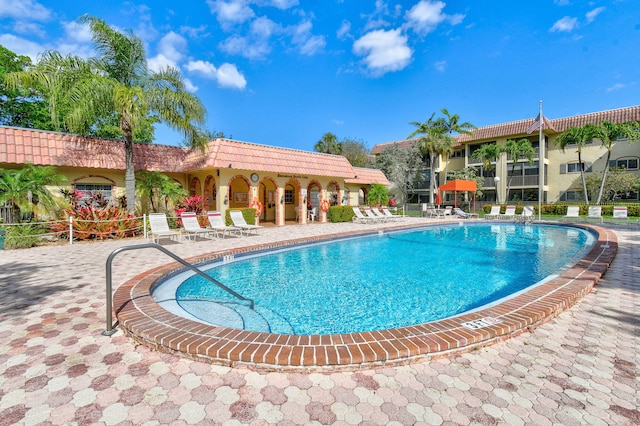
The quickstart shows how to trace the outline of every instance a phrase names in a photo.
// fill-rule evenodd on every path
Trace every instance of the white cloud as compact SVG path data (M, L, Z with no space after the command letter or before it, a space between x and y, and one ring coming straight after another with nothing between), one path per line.
M80 43L91 43L92 39L92 34L90 28L88 24L82 24L73 20L68 22L61 22L66 34L70 39Z
M193 84L191 80L187 78L185 78L183 79L184 85L186 90L192 93L195 93L199 88Z
M585 15L587 19L587 23L589 23L593 22L598 15L605 10L605 7L599 7L590 11Z
M356 55L365 56L363 60L369 70L375 75L380 75L390 72L398 71L404 69L411 61L413 51L407 45L408 41L407 37L401 34L400 29L394 30L377 30L370 32L354 42L353 51Z
M269 0L268 4L282 10L285 10L290 8L299 4L298 0Z
M183 56L183 52L186 52L187 48L187 42L185 38L178 34L170 30L159 42L157 48L159 53L163 55L170 60L176 63L182 60Z
M188 71L198 74L208 79L217 81L217 82L221 87L232 88L243 90L246 86L246 78L240 73L235 65L227 63L222 64L219 68L217 68L209 62L199 60L188 62L185 67Z
M427 34L433 31L437 26L439 24L446 19L446 15L441 12L445 5L442 1L421 0L411 8L406 14L406 18L410 27L420 34Z
M23 20L47 21L53 18L51 10L32 0L23 0L19 1L13 0L0 0L0 17L6 17Z
M312 23L307 20L302 22L293 28L293 32L292 41L297 47L300 53L307 55L312 55L323 49L326 45L326 42L323 36L313 36L311 32Z
M271 52L270 41L272 35L281 31L279 25L265 17L260 17L251 22L249 34L245 37L237 35L232 36L228 38L220 44L220 48L224 51L230 54L237 54L250 59L263 59L267 54Z
M455 25L454 26L459 24L463 21L466 16L467 15L461 14L456 14L452 15L449 15L448 14L447 19L451 25Z
M447 61L442 60L444 61L439 61L434 64L435 67L437 71L443 72L446 70L447 62Z
M246 80L242 74L238 71L235 65L227 63L224 63L219 67L217 75L218 84L223 87L235 88L241 90L246 87Z
M558 31L561 32L570 32L577 28L578 23L577 18L573 18L566 16L555 22L549 31L554 32Z
M606 89L607 94L608 93L613 91L620 90L626 87L626 85L621 83L617 83L612 86Z
M41 25L34 22L16 21L13 27L13 31L18 34L33 35L42 38L46 37L46 33Z
M52 47L42 45L16 36L12 34L0 34L0 45L1 45L19 55L29 56L33 63L35 63L39 54Z
M339 29L337 30L336 35L338 39L343 40L349 37L350 37L351 24L348 20L343 20Z
M216 18L221 25L226 26L242 23L254 17L256 15L249 6L247 1L243 0L231 0L227 1L221 0L207 0L210 9L216 16Z
M148 59L147 62L148 68L153 71L158 71L161 69L168 67L172 67L177 68L178 64L174 61L173 61L162 54L159 54L154 57Z

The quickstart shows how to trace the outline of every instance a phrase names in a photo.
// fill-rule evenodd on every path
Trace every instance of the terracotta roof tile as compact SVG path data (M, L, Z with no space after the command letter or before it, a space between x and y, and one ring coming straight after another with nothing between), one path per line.
M378 184L389 185L390 183L382 171L377 169L355 167L354 166L355 178L344 179L346 183L361 184Z

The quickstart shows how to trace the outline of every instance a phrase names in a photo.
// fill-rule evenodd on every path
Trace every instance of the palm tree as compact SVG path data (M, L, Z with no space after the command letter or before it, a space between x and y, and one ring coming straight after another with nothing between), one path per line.
M418 140L418 144L422 153L429 155L430 161L430 203L434 204L434 194L437 193L438 183L435 177L436 162L439 155L451 147L451 139L446 133L439 120L434 120L435 113L433 113L429 119L425 123L417 122L409 122L418 128L407 137L410 138L419 134L424 135Z
M578 162L580 169L584 198L586 204L589 205L589 198L587 189L584 164L582 160L582 148L591 140L591 136L589 135L584 127L571 127L562 133L556 138L555 142L562 150L564 152L567 146L574 145L576 146L576 151L578 155Z
M487 144L483 144L471 154L471 158L477 160L482 160L484 170L489 171L494 171L494 177L495 173L493 163L496 162L497 158L501 155L502 151L501 147L494 143L489 143Z
M58 174L54 166L36 166L27 163L23 169L0 169L0 202L8 204L11 207L14 220L19 221L24 213L32 213L37 205L48 207L55 205L54 199L45 186L61 183L67 179L63 176Z
M445 171L444 183L447 183L448 165L448 160L450 155L453 151L453 133L470 135L474 135L471 130L478 128L476 126L468 122L460 123L460 118L458 114L451 115L447 109L444 108L440 110L444 114L446 118L439 118L439 123L451 139L451 149L444 151Z
M148 120L150 115L155 116L170 127L182 132L188 146L204 148L210 135L199 127L204 123L205 109L198 98L186 90L182 76L176 68L168 67L155 72L148 69L142 40L130 32L122 33L111 27L101 19L85 15L79 19L89 25L98 56L88 60L92 73L80 73L80 78L74 79L69 89L64 91L65 103L70 109L64 113L64 122L69 131L88 135L91 127L102 120L108 120L115 115L123 136L125 152L125 180L127 207L132 212L135 208L135 180L133 154L133 134ZM48 78L60 69L66 69L59 54L43 58L45 62L37 66L45 69L43 78Z
M603 121L599 124L593 124L589 123L584 126L587 133L592 139L599 139L604 147L607 151L605 166L597 199L595 204L599 204L603 195L606 179L609 168L610 159L613 146L618 139L626 138L632 141L636 141L640 140L640 133L637 122L629 122L616 124L608 121Z
M332 154L340 155L342 152L342 144L338 142L337 136L330 132L326 132L322 137L314 146L314 150L317 152Z
M517 141L513 140L507 140L506 144L500 151L507 153L508 157L512 160L511 172L508 178L506 190L507 198L509 193L512 179L518 160L521 159L526 158L531 166L533 163L536 155L536 151L533 147L528 139L524 138Z
M153 212L158 212L158 207L157 202L164 200L166 210L169 200L174 202L182 200L189 193L175 181L168 176L160 172L155 171L151 172L145 170L141 170L135 173L137 174L136 186L139 192L143 195L149 198Z

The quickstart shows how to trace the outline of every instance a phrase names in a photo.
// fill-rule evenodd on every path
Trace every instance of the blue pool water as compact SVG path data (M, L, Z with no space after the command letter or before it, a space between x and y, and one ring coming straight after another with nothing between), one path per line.
M258 331L291 334L328 334L378 330L424 323L452 316L490 304L542 281L581 258L596 241L589 231L567 226L480 223L425 228L298 247L258 256L240 258L228 263L216 262L206 272L241 295L255 300L255 311L200 277L174 277L172 286L177 304L197 319L216 324ZM172 299L165 292L163 296L154 293L156 299Z

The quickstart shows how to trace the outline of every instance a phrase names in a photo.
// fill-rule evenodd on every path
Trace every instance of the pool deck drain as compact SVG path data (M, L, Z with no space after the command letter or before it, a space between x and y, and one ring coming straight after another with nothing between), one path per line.
M597 242L589 253L572 267L553 279L494 306L443 320L407 327L376 331L345 334L303 336L263 333L202 324L174 315L158 305L151 295L151 288L156 281L180 268L180 264L174 263L156 268L141 274L119 287L114 296L114 307L121 329L136 341L160 351L179 354L196 360L231 366L241 366L261 370L354 370L383 365L399 365L426 359L432 359L470 351L520 334L553 319L591 291L611 264L617 252L617 237L613 231L601 227L584 225L598 233ZM361 235L368 231L310 237L205 254L188 259L193 264L237 254L317 241L350 235Z

